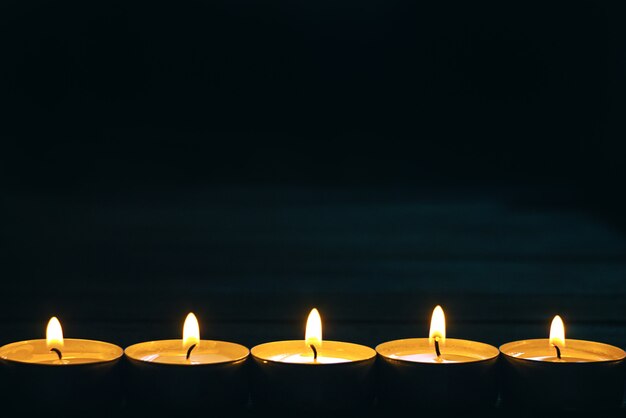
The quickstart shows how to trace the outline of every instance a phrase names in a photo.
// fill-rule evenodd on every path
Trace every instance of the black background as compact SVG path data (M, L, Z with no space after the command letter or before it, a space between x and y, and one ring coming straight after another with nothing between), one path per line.
M237 2L93 2L3 1L2 19L3 97L5 102L3 134L12 139L4 153L10 162L9 182L15 187L108 187L204 185L216 183L421 184L470 182L474 184L515 181L527 184L559 182L596 189L624 174L621 163L623 131L621 118L624 104L624 35L621 10L607 3L534 5L486 3L477 6L454 1L435 6L391 1Z
M342 184L510 184L560 183L593 189L613 187L623 174L624 34L620 10L609 5L546 4L538 5L450 2L438 5L420 5L410 2L377 1L257 2L253 1L101 2L6 1L2 10L2 60L3 134L10 140L3 153L8 161L6 178L13 189L38 188L97 189L243 183Z
M277 339L300 338L307 311L314 305L321 308L329 338L373 345L389 339L425 335L431 308L441 302L449 316L451 336L479 339L497 345L513 339L545 337L552 314L562 313L572 338L593 339L626 346L624 183L626 63L623 12L609 3L563 4L367 1L4 1L0 7L2 134L2 250L0 304L0 343L42 336L48 316L59 315L68 336L103 339L124 345L150 338L174 338L188 310L197 311L205 338L234 340L249 345Z

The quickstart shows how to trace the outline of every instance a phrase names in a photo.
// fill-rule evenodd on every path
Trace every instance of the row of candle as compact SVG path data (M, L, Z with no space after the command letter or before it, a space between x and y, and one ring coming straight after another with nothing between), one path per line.
M45 339L16 342L0 347L0 355L5 373L0 372L0 384L5 383L5 393L32 390L38 384L45 388L51 402L63 399L52 389L63 380L63 393L82 402L105 401L122 386L115 365L122 356L126 356L127 392L137 402L189 405L198 404L245 404L248 394L247 363L253 366L252 399L261 406L340 407L347 408L370 405L376 394L379 403L394 406L413 404L432 405L444 403L462 407L494 405L501 391L503 402L518 405L545 405L560 408L612 408L622 404L624 384L623 366L626 353L620 348L597 342L566 339L562 319L557 315L552 322L549 338L518 341L505 344L498 348L479 342L447 338L443 308L438 306L433 310L428 338L410 338L382 343L374 349L359 344L322 340L322 319L315 308L308 317L304 340L279 341L257 345L250 350L242 345L229 342L200 339L199 324L193 312L188 315L183 326L183 338L139 343L123 349L113 344L97 341L64 338L60 322L54 317L49 320ZM498 361L501 366L502 380L498 374Z

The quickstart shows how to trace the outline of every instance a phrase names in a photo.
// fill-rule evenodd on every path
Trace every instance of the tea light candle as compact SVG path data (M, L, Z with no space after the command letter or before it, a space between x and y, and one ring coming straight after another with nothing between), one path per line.
M446 337L445 316L442 308L438 305L432 313L429 338L414 338L391 341L379 345L375 348L380 358L379 367L379 402L389 407L405 408L410 405L414 406L438 408L457 407L465 409L473 407L493 406L497 400L498 392L496 364L499 353L495 347L483 343Z
M374 350L368 347L352 343L322 340L322 324L320 315L317 309L313 309L308 317L304 340L291 340L266 343L253 347L251 352L255 368L252 396L255 405L268 408L351 409L365 408L371 405L374 399L373 370L376 354Z
M249 353L248 348L231 342L200 339L199 325L196 316L189 312L183 326L183 338L179 339L144 342L132 345L125 349L125 357L129 360L127 386L128 400L131 405L156 407L169 406L180 408L194 408L206 405L244 405L248 399L248 380L244 365Z
M113 344L92 340L64 338L60 322L55 316L49 320L46 332L46 339L38 339L11 343L0 347L0 362L5 373L5 401L28 405L32 402L39 404L62 404L64 408L80 408L89 406L110 407L121 404L120 375L116 365L123 352L121 348Z
M548 407L560 409L591 409L596 410L617 408L622 404L624 389L624 360L626 353L618 347L596 342L570 339L565 340L565 329L562 319L557 314L550 325L550 335L548 339L534 339L517 341L504 344L499 348L503 355L503 379L502 398L505 405Z

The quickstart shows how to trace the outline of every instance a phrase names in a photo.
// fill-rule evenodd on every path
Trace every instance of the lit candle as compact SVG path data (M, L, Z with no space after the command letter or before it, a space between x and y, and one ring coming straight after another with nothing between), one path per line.
M497 400L498 392L496 363L499 354L497 348L483 343L446 337L445 316L442 308L438 305L433 311L428 338L415 338L396 340L380 344L376 348L379 358L379 403L392 407L404 408L409 405L419 405L435 408L457 407L462 408L493 406Z
M250 351L246 347L230 342L200 339L199 325L196 316L190 312L183 324L183 339L162 340L138 343L125 348L125 355L129 360L127 390L129 403L133 405L159 407L163 405L191 408L201 407L207 405L244 405L248 398L247 376L244 365Z
M123 353L122 349L114 344L91 340L64 338L61 323L55 316L49 320L46 332L46 339L40 339L16 342L0 347L0 360L7 377L5 399L9 402L37 402L37 404L62 404L64 408L80 408L90 406L97 406L107 408L121 405L121 384L119 370L116 366Z
M618 347L596 342L570 339L565 339L565 328L561 317L556 315L551 323L549 338L524 340L507 343L500 347L503 357L504 378L502 392L503 403L511 405L528 405L566 409L610 409L619 407L622 403L624 388L624 360L626 353Z
M313 309L308 317L304 340L291 340L266 343L253 347L251 351L255 367L255 378L252 390L253 401L259 406L269 408L353 409L364 408L372 404L374 396L373 368L376 354L374 350L365 346L352 343L322 340L322 322L318 309Z

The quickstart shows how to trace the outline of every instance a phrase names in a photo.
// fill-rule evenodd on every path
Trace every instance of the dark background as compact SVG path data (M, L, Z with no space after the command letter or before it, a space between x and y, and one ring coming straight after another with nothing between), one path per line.
M0 5L2 180L0 343L43 336L48 317L58 314L69 337L104 339L124 346L141 340L178 337L187 311L197 312L204 337L237 341L250 346L264 341L301 338L308 309L318 306L325 321L325 337L373 345L391 339L425 335L433 305L442 303L447 314L449 337L472 338L498 345L516 339L545 337L553 314L563 314L569 337L626 345L626 225L624 220L626 40L621 10L600 2L556 4L443 2L425 5L398 1L62 1L6 0Z

